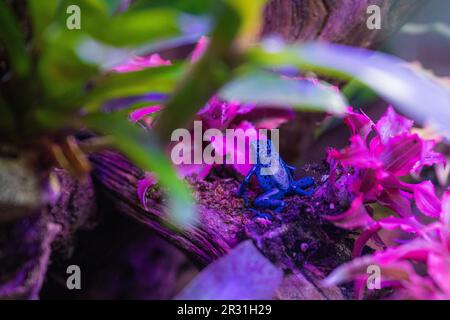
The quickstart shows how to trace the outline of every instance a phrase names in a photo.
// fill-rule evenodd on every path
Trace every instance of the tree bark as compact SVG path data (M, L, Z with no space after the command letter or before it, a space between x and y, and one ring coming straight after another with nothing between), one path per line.
M351 258L352 240L348 232L336 228L323 219L323 215L339 213L347 203L332 202L322 197L304 197L294 196L286 199L287 207L280 215L272 213L275 219L271 222L254 218L254 214L244 207L244 201L236 195L239 185L238 179L230 178L228 173L220 169L207 180L189 179L190 183L194 190L196 202L198 206L198 224L177 232L167 215L163 199L159 191L149 192L147 199L147 211L139 200L137 194L137 182L144 176L144 172L135 167L125 157L110 151L90 156L94 166L93 176L102 186L106 193L119 211L145 224L184 251L201 268L226 253L239 242L245 239L252 239L260 250L275 264L291 275L286 280L286 285L301 291L305 283L309 283L311 294L324 298L342 299L343 293L337 288L328 289L320 287L320 280L334 268ZM302 168L299 173L312 176L318 181L318 188L326 181L327 165L314 165ZM288 292L281 287L279 293L279 298L302 298L302 293ZM259 190L254 190L249 194L254 197ZM348 290L344 288L344 294L348 296Z
M95 223L95 199L94 190L90 178L82 182L76 180L63 170L55 169L54 172L60 181L61 193L56 203L44 207L27 217L0 224L0 299L38 299L40 291L44 281L52 253L56 251L61 255L68 255L72 249L74 244L73 238L76 231L93 227Z
M285 270L288 275L277 293L277 299L340 299L351 296L351 291L348 287L322 288L319 281L334 268L342 263L351 259L352 235L331 225L323 219L323 215L341 213L348 199L333 202L320 196L307 199L296 197L288 198L286 211L269 224L252 217L251 213L245 209L242 200L235 196L239 182L229 174L215 176L210 180L199 181L194 178L189 180L195 192L200 224L187 230L177 232L165 214L165 207L158 192L153 192L147 200L148 210L144 209L136 194L137 182L144 174L121 156L112 152L93 155L94 175L121 212L145 224L183 250L201 267L224 254L243 239L251 238L261 251L274 263ZM265 17L262 35L278 33L288 42L317 40L364 47L374 47L399 28L420 5L411 1L367 0L336 1L332 0L271 0L265 10ZM308 145L314 127L323 115L308 115L282 129L282 134L293 139L282 141L290 146ZM367 16L366 9L371 3L381 7L382 30L369 30L366 25ZM303 173L314 176L319 183L326 181L328 171L320 166L302 168Z
M271 0L265 8L265 20L262 32L263 35L276 34L281 35L287 42L299 42L317 40L362 47L375 47L400 28L411 16L417 9L425 4L421 1L397 0L349 0L345 1L335 0ZM380 8L381 18L381 29L370 30L366 23L369 16L366 9L371 5L376 5Z

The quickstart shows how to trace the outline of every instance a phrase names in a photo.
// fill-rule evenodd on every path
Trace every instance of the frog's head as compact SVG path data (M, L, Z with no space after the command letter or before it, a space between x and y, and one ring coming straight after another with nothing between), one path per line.
M271 166L275 161L279 159L279 155L276 148L273 143L269 138L265 140L258 140L252 141L250 145L252 152L252 156L256 164L258 164L262 166L267 167Z

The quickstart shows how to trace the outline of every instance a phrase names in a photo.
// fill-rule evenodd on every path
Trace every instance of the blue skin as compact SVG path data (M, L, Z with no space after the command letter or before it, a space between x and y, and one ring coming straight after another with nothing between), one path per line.
M245 191L253 175L256 175L258 182L264 193L258 196L254 202L254 207L265 209L271 209L278 213L284 208L286 204L283 200L286 196L295 194L303 196L309 196L313 194L314 189L309 187L314 186L314 180L310 177L305 177L298 180L294 180L293 175L296 169L286 164L280 157L271 140L260 140L252 142L251 147L254 158L256 155L256 162L241 184L237 195L243 198L248 207L250 203L246 196ZM263 169L275 168L274 163L269 161L272 154L274 161L278 161L278 170L274 170L269 174L263 172ZM250 208L258 217L272 219L271 215ZM267 144L266 148L263 144Z

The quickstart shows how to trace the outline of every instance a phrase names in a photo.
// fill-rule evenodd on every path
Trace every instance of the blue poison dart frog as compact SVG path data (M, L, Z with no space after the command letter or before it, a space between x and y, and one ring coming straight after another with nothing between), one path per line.
M243 198L247 207L251 204L244 192L253 175L256 175L259 185L265 191L254 200L253 205L258 208L267 209L272 209L279 213L285 206L284 197L290 195L297 194L303 196L311 196L315 190L311 188L314 184L313 178L309 177L305 177L298 180L294 180L293 175L295 168L286 164L280 157L276 149L271 140L258 140L252 142L250 146L253 158L256 159L255 164L244 179L239 188L238 195ZM249 209L255 213L257 217L272 219L271 215L253 209Z

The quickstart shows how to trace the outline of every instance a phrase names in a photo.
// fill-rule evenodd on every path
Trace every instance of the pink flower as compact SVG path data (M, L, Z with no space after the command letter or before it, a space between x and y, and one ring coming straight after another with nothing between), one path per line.
M375 125L366 115L355 113L351 108L345 121L352 133L349 146L341 150L330 150L328 156L331 166L330 182L332 191L342 185L343 181L354 198L349 209L341 215L325 217L341 228L362 230L354 245L354 256L358 257L368 240L382 230L395 230L408 236L408 242L365 256L357 258L334 271L326 280L326 284L335 284L355 279L355 293L358 298L362 296L369 264L381 267L382 285L396 288L396 295L406 298L433 299L450 298L450 221L450 192L446 193L441 200L436 196L434 185L428 180L414 185L403 181L399 177L419 172L426 165L445 163L443 156L433 151L436 141L426 140L412 132L414 122L395 113L391 106L384 115ZM386 218L374 219L367 209L372 201L391 209L396 214ZM413 202L420 213L432 219L431 223L423 225L424 218L412 210ZM418 262L429 272L424 276L416 272ZM339 166L343 169L339 179L337 172ZM369 139L370 133L374 133L373 137Z
M395 113L392 107L389 107L385 115L375 124L364 114L358 114L349 108L349 115L345 121L352 133L349 146L341 150L331 149L328 153L329 162L335 161L345 170L341 178L346 180L349 191L356 197L363 195L363 202L377 202L393 210L401 216L411 216L411 206L410 201L413 197L423 214L435 216L436 210L432 202L436 200L431 195L430 185L424 183L416 185L402 182L399 177L413 173L426 165L444 162L445 158L433 151L434 141L430 140L424 140L416 134L411 133L413 122ZM371 140L366 140L373 128L375 135ZM331 185L332 189L337 187ZM336 165L333 170L337 169Z
M112 69L113 70L120 73L139 71L147 68L163 66L171 65L171 61L162 59L159 54L151 54L150 56L144 57L136 56L128 60L124 63L117 66Z
M191 63L193 63L197 62L204 53L206 50L209 44L209 40L206 36L202 36L199 40L196 46L191 55Z
M440 211L438 217L428 224L422 224L413 217L405 218L398 218L394 217L383 219L378 222L383 228L391 229L400 229L406 232L414 233L416 237L412 240L404 244L358 258L341 266L331 273L325 281L326 285L333 285L351 280L359 282L365 282L367 278L366 270L369 265L375 265L381 268L382 286L395 286L396 290L394 296L398 298L429 299L450 299L450 195L450 191L446 191L440 202ZM356 294L362 297L362 290Z
M345 212L339 215L333 216L325 216L328 220L332 222L336 225L343 228L348 229L352 229L370 226L375 223L374 219L370 216L363 204L363 199L362 195L360 195L354 199L349 209Z
M129 120L133 122L137 122L143 120L148 128L150 128L152 124L152 118L148 119L146 117L152 114L159 112L162 108L162 106L156 105L154 106L148 106L136 109L129 114Z

